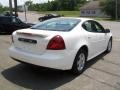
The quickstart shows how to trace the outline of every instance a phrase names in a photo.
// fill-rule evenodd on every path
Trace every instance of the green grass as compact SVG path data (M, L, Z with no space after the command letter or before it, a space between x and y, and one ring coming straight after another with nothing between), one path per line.
M40 14L45 14L54 13L62 15L66 17L80 17L80 11L39 11ZM101 21L116 21L120 22L120 18L119 20L113 20L109 18L105 18L93 17L89 17L87 18L91 18Z
M54 13L62 15L66 17L79 17L80 15L80 11L39 11L40 14L43 14Z
M93 19L99 20L100 21L104 21L102 20L107 21L118 21L119 23L120 19L116 20L109 18L104 18L94 17Z

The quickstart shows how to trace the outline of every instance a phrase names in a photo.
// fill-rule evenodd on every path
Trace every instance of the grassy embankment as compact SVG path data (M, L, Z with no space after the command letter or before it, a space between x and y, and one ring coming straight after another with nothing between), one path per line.
M54 13L62 15L66 17L79 17L80 15L80 11L41 11L38 13L43 14Z
M54 13L62 15L66 17L80 17L80 11L42 11L38 12L41 14L45 14ZM97 20L113 21L120 21L120 19L118 20L113 20L109 18L105 18L93 17L89 17Z

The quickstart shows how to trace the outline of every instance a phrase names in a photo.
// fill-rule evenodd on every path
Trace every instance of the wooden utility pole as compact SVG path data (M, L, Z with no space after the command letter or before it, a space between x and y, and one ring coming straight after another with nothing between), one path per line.
M15 16L18 16L17 9L17 0L14 0L14 4Z
M10 16L14 15L13 14L13 9L12 0L9 0L9 4L10 12ZM14 6L15 16L18 16L17 9L17 0L14 0Z
M116 11L115 9L116 13L116 21L118 18L118 1L116 0Z
M12 6L12 0L9 0L9 3L10 13L11 17L13 13Z

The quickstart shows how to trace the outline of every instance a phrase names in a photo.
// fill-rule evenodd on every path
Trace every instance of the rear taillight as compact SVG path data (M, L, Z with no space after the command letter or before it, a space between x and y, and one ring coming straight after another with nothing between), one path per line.
M52 50L62 50L66 48L65 45L63 38L61 36L57 35L58 36L53 37L49 42L47 46L47 49Z

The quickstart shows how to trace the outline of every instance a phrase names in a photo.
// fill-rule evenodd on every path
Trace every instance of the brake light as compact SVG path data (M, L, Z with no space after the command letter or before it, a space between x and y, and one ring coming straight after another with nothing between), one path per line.
M53 37L49 42L47 46L47 49L52 50L62 50L66 48L65 45L63 38L61 36L57 35L58 36Z

